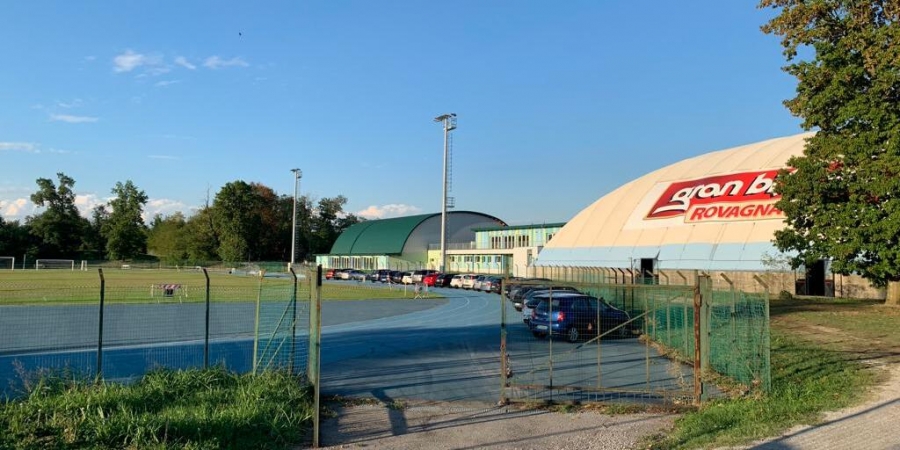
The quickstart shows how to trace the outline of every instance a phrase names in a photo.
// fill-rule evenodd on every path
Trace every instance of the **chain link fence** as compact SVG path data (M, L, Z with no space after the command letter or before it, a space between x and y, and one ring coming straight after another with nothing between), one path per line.
M186 369L218 365L239 373L283 369L299 374L307 371L311 289L308 274L266 274L263 270L253 277L201 271L174 271L108 270L106 274L101 269L96 272L45 271L39 278L0 281L0 396L13 397L27 391L29 384L42 375L51 373L73 378L91 379L99 377L109 380L126 382L157 368Z
M750 293L740 291L731 284L728 290L713 289L711 277L695 274L692 284L612 283L605 270L568 268L554 273L557 277L534 281L508 280L502 316L503 388L502 401L608 401L680 403L695 403L719 392L712 381L741 384L747 389L770 390L771 382L768 294L764 292ZM566 297L565 288L571 287L593 299L594 308L583 307L597 317L584 317L573 323L572 316L585 314L554 300L549 308L551 325L566 329L546 334L544 321L529 322L528 313L540 317L534 293L551 287L550 296ZM604 304L627 313L628 321L604 322ZM522 296L522 286L531 287L532 293ZM578 340L565 332L576 327ZM552 311L559 304L559 312Z

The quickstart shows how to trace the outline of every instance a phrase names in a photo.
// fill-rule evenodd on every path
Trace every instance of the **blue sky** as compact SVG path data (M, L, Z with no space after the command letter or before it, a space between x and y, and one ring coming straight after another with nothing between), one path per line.
M302 168L301 192L317 198L346 195L347 211L374 218L440 211L443 135L433 118L444 113L458 113L458 128L454 133L452 194L458 209L486 212L513 224L563 222L620 185L670 163L711 151L803 131L781 102L793 96L796 81L779 69L784 64L778 40L758 30L773 12L756 10L756 1L633 2L629 1L457 1L451 2L395 1L195 1L48 1L4 2L0 43L0 217L18 221L38 211L27 199L36 189L35 180L63 172L75 179L79 205L86 216L94 205L107 202L115 182L131 180L150 197L146 214L190 212L229 181L261 182L281 194L293 194L293 167Z

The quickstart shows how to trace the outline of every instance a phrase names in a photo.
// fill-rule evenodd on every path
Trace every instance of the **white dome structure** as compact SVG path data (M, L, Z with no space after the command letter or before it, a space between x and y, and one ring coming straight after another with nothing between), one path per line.
M783 213L773 206L778 199L771 189L778 170L785 168L790 157L801 155L811 132L714 152L681 161L648 174L626 184L599 199L570 220L542 250L535 261L535 266L565 266L633 268L639 260L652 260L654 269L687 269L731 271L764 271L763 261L779 253L772 243L775 231L784 227Z

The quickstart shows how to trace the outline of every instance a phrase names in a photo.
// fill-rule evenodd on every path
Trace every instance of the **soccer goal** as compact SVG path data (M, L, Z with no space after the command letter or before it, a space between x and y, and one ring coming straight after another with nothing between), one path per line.
M40 270L45 269L52 269L75 270L75 260L65 259L37 259L35 262L35 269Z
M0 270L15 270L15 257L7 256L0 256Z

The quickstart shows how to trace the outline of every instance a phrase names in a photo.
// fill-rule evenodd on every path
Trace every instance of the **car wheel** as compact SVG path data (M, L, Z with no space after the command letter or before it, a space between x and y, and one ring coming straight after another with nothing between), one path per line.
M546 337L546 333L539 332L537 331L533 331L532 333L534 337L538 338L539 339L543 339Z
M617 337L623 339L629 337L628 326L621 326L617 331Z
M567 340L570 342L577 342L580 337L580 334L576 327L573 326L568 329L567 334Z

